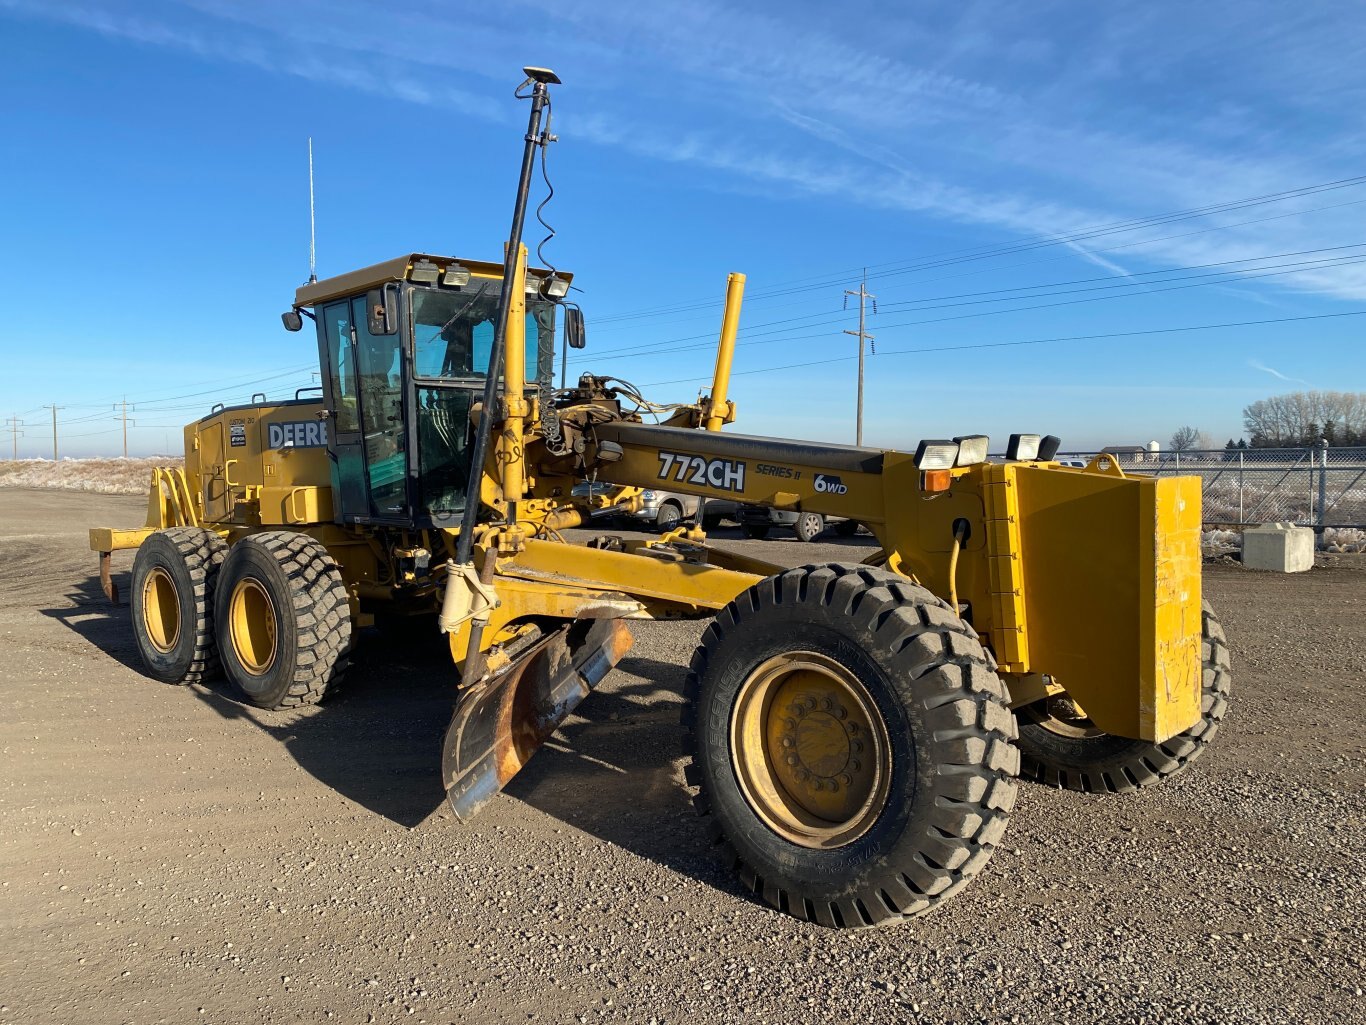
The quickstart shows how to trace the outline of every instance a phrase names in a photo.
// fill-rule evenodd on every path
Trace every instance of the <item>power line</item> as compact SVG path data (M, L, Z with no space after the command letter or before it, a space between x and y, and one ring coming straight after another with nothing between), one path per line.
M1034 249L1073 244L1090 239L1188 219L1247 208L1365 184L1366 176L1357 176L1309 186L1140 218L1082 228L1065 235L1036 235L1001 245L970 247L912 261L898 260L872 265L876 268L898 268L871 275L877 278L999 256ZM784 287L768 290L750 298L763 299L821 286L841 284L849 279L852 270L789 280L781 283ZM657 307L595 319L600 325L716 306L714 298L687 302L670 307Z
M1331 247L1169 268L1115 275L1104 275L1068 281L920 298L884 304L886 308L904 307L922 303L959 299L977 299L981 302L1011 301L1008 293L1086 284L1103 281L1117 282L1113 284L1070 290L1074 292L1098 290L1103 288L1144 287L1150 282L1130 279L1151 278L1155 275L1165 275L1284 258L1362 248L1366 246L1365 242ZM1016 298L1029 299L1071 292L1052 292L1031 296L1020 296ZM998 299L983 299L987 296L1003 296ZM1273 268L1249 268L1255 271ZM961 303L952 305L968 305Z
M1159 270L1096 277L1036 286L1023 286L963 294L967 296L987 296L1034 289L1107 280L1124 279L1112 287L1143 287L1147 282L1132 280L1159 274L1172 275L1197 270L1357 248L1366 246L1364 242L1341 246L1266 255L1241 259L1167 268ZM650 351L678 342L715 338L715 331L710 331L649 343L642 343L609 349L598 349L572 359L579 362L608 354L631 354ZM836 310L810 314L757 324L742 330L745 336L776 333L760 329L830 316L824 323L833 324L841 320ZM889 305L902 306L917 302L927 302L942 298L958 298L962 296L945 296L898 302ZM1249 271L1273 269L1268 268L1249 268ZM1023 300L1040 296L1019 296ZM1168 280L1185 280L1183 277Z
M1157 236L1104 247L1085 247L1088 254L1103 254L1170 241L1282 219L1366 204L1364 199L1343 203L1314 207L1202 228L1192 231ZM929 283L1041 265L1075 257L1071 254L1028 260L996 267L986 267L937 276L914 283L908 282L899 287L915 287ZM815 296L809 295L804 299L768 306L768 310L785 309L810 303ZM713 314L705 313L689 317L667 321L664 326L708 319ZM595 320L596 330L626 329L634 326L626 324L603 324ZM765 296L751 297L751 302L764 302ZM1131 277L1160 271L1132 272Z
M1193 332L1327 319L1366 315L1366 310L1238 322L1231 322L1095 334L917 348L885 350L881 354L885 356L1037 345L1065 342L1148 336L1164 334ZM805 362L772 366L744 371L733 371L731 376L738 376L781 371L842 362L856 357L841 356ZM709 380L706 376L641 384L642 388L655 387Z
M997 310L881 325L884 330L986 316L991 316L1122 298L1142 298L1162 292L1306 272L1313 269L1327 269L1366 262L1366 256L1353 255L1272 265L1240 271L1172 277L1156 282L1139 281L1118 283L1107 287L1128 289L1122 293ZM712 332L667 341L574 357L572 361L581 362L606 354L624 358L660 355L715 345ZM739 345L766 344L824 337L827 333L792 335L777 331L758 330L768 325L761 324L745 331ZM1347 246L1274 255L1149 273L1177 274L1181 271L1290 256L1366 246L1366 242ZM964 306L985 305L992 302L1009 301L1005 299L981 299L947 306ZM1026 300L1073 293L1064 291L1012 298ZM813 327L838 323L840 318L835 316L824 321L807 325ZM825 314L771 323L780 324L796 320L812 320ZM672 344L689 341L694 338L707 340L696 344ZM1168 287L1154 288L1150 284L1162 284ZM947 307L921 307L927 310Z

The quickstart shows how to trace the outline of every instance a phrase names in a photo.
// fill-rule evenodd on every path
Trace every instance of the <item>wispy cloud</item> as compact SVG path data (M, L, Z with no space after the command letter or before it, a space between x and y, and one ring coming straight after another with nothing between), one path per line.
M383 9L353 0L301 0L288 4L218 0L147 0L131 10L110 4L0 0L0 13L67 24L112 38L490 120L509 119L506 72L531 54L555 64L576 91L576 103L556 113L562 132L648 160L694 167L705 187L829 197L843 202L1058 240L1085 227L1348 176L1362 165L1366 136L1349 116L1366 98L1366 19L1338 19L1329 11L1291 11L1272 0L1214 0L1162 18L1143 8L1118 8L1087 22L1047 0L1027 8L992 1L956 11L925 10L873 22L775 16L710 0L665 5L616 0L546 6L511 0L479 20L448 9ZM1151 241L1151 229L1137 229L1066 249L1118 276L1130 272L1101 253L1118 245L1147 266L1207 263L1361 240L1361 223L1325 211L1195 233L1222 224L1212 216L1181 222L1193 232ZM1248 286L1260 293L1277 288L1355 300L1366 298L1366 265L1317 268ZM1295 133L1312 120L1316 133L1307 141Z
M1302 379L1286 375L1278 370L1254 359L1249 361L1248 366L1254 369L1268 374L1276 378L1290 383L1307 384L1308 382Z
M437 106L481 119L502 120L497 103L475 94L373 62L341 62L324 60L306 49L276 37L229 31L208 32L169 23L164 19L76 4L53 5L29 0L0 0L0 10L66 24L114 38L167 49L200 59L244 65L274 74L281 74L407 102Z
M1068 239L1064 244L1068 250L1075 253L1086 261L1109 271L1117 276L1132 277L1131 273L1117 263L1096 254L1086 247Z

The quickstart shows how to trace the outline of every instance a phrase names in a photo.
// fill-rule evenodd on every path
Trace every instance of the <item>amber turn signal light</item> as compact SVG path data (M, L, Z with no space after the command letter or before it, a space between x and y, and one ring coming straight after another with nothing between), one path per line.
M953 478L949 470L929 470L922 473L921 491L926 492L941 492L949 490Z

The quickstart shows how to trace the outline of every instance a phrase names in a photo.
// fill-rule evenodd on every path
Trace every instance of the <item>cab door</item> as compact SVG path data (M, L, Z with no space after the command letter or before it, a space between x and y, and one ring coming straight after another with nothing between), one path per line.
M320 350L325 398L330 413L329 452L333 460L333 487L341 522L382 522L405 524L411 520L407 491L408 457L404 421L399 335L374 337L368 329L364 296L331 302L318 312Z
M401 334L375 335L370 333L366 295L351 298L351 328L356 357L365 471L371 517L379 521L407 524L412 519L408 493L408 440L405 415Z

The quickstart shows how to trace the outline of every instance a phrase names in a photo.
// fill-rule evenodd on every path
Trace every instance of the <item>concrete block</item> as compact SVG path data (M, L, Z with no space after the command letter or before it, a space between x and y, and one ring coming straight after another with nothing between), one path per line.
M1242 563L1246 568L1286 573L1303 572L1313 568L1315 552L1315 533L1311 528L1298 526L1288 523L1273 523L1244 529L1242 540Z

